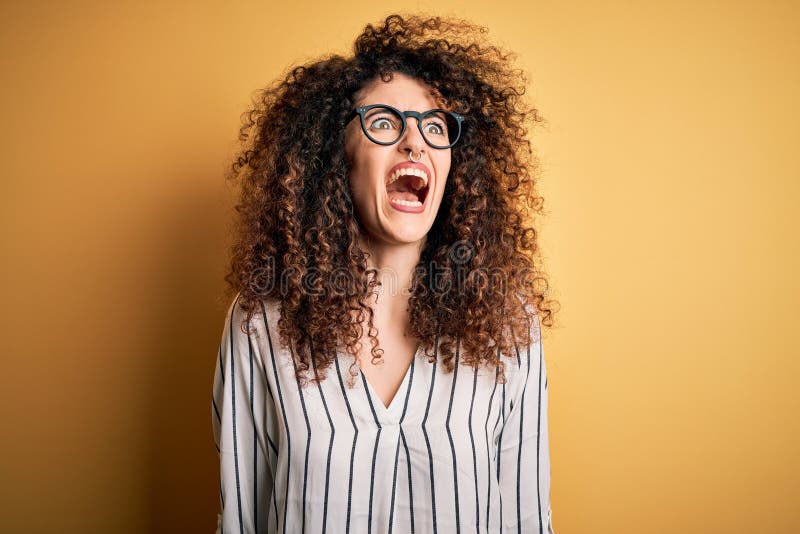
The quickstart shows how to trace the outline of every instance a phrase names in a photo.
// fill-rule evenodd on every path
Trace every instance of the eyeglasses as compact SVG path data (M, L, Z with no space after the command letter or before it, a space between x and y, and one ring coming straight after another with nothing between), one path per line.
M452 147L459 140L461 133L461 125L465 116L442 109L434 109L423 112L409 111L402 112L390 106L381 104L374 104L356 108L347 116L346 125L358 114L362 130L369 140L380 145L392 145L402 138L407 126L407 117L415 117L420 132L427 144L434 148L443 149Z

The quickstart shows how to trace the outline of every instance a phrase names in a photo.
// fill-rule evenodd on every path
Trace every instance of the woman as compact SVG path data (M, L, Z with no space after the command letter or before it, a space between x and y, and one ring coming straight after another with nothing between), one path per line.
M231 292L214 379L212 417L221 470L219 532L552 532L546 377L539 325L551 326L556 302L546 298L547 279L538 269L536 231L525 223L529 211L542 212L531 176L535 161L526 138L526 124L540 120L535 109L522 105L520 74L508 68L508 55L479 41L483 29L467 22L392 15L376 28L369 24L356 40L353 57L333 56L293 70L282 82L263 91L241 129L244 148L232 167L231 178L241 180L238 224L228 280Z

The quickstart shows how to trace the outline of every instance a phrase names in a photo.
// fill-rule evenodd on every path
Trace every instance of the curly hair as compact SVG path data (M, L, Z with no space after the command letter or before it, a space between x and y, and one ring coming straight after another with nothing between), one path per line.
M427 84L441 103L466 116L461 139L452 150L451 166L440 209L428 234L409 289L410 334L419 340L430 362L439 361L448 374L454 367L454 347L460 345L460 361L477 369L480 364L495 370L498 384L506 382L502 355L514 356L519 343L529 344L541 325L552 327L558 302L550 298L547 277L539 267L542 261L532 217L543 212L543 198L535 191L538 162L527 136L530 127L543 120L536 108L523 102L526 81L521 71L509 67L513 54L485 43L486 28L460 19L393 14L377 25L368 24L355 41L352 57L329 55L289 71L283 79L257 92L238 132L241 146L225 179L240 183L226 293L247 311L242 331L267 298L281 302L278 326L282 345L292 347L298 384L307 385L306 372L313 363L314 382L323 379L340 346L355 356L360 350L366 316L373 364L382 360L370 305L365 302L379 283L357 241L361 228L355 216L344 149L345 120L360 89L379 77L388 82L397 71ZM355 361L350 367L351 385L357 373Z

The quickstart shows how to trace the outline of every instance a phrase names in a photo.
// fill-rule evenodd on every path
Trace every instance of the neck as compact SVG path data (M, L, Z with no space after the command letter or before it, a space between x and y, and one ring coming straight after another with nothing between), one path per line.
M377 279L381 282L380 286L375 287L377 308L400 313L405 313L410 293L410 288L413 278L414 270L420 258L425 242L425 237L418 242L398 244L384 242L362 237L359 241L363 250L368 253L367 264L368 268L377 270Z

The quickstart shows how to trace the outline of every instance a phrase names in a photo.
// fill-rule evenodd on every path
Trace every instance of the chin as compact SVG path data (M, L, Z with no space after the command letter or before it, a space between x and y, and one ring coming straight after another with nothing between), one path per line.
M392 241L409 244L418 242L426 237L429 229L428 228L422 229L416 228L412 231L402 232L404 231L396 232L390 232L388 236Z

